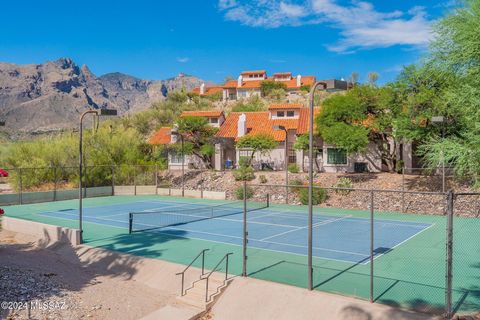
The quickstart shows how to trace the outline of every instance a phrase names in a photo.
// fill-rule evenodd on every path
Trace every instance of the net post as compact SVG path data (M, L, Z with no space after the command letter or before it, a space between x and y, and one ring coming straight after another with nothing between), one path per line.
M373 303L374 301L374 191L370 191L370 302Z
M200 179L201 183L200 185L201 199L205 198L204 197L204 187L203 182L204 184L203 177L203 172L201 168L200 171Z
M453 316L452 309L452 280L453 276L452 272L453 262L453 224L454 204L454 200L455 196L453 191L449 190L447 194L447 216L446 239L446 277L445 294L445 318L450 320Z
M243 277L247 277L247 226L247 201L246 192L247 186L246 181L243 181L243 243L242 264L242 275Z
M268 192L266 195L266 204L267 208L270 207L270 196Z
M130 211L129 216L129 234L132 234L133 224L133 215Z

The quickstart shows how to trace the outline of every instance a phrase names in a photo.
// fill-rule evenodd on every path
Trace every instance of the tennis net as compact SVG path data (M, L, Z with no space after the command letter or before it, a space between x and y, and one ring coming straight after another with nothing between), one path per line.
M244 205L243 201L238 201L216 205L190 204L193 206L188 208L178 207L161 209L153 211L129 212L129 233L152 230L168 227L178 226L193 222L218 218L229 216L242 214L244 209ZM248 202L246 208L247 212L264 209L269 207L269 195L267 194L264 200L259 202Z

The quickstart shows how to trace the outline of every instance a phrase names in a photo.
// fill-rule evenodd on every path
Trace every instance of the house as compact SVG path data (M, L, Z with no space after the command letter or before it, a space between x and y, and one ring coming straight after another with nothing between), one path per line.
M288 95L295 95L304 92L308 92L309 88L316 82L316 76L311 76L293 75L292 72L278 72L269 77L266 70L254 70L250 71L242 71L236 80L230 80L220 86L207 87L203 82L200 87L193 88L193 92L203 96L213 94L222 91L222 97L223 101L234 101L255 96L262 96L261 87L262 82L267 81L271 81L284 83ZM327 85L327 90L331 91L348 90L348 84L345 80L324 80Z
M236 148L236 143L242 136L263 133L271 135L278 143L277 147L267 154L256 154L253 163L254 167L259 168L267 166L277 170L284 169L286 165L296 164L301 168L308 169L308 153L301 150L295 150L294 145L299 135L308 134L309 118L309 109L300 104L272 104L266 112L233 112L229 114L217 134L220 142L216 144L215 165L215 170L223 170L227 166L236 166L241 156L251 156L251 151ZM318 136L314 145L316 157L315 161L317 170L327 172L377 171L381 166L381 159L377 149L374 145L370 145L366 153L347 156L346 151L327 144ZM288 134L287 157L285 160L285 143ZM282 126L286 130L275 130L274 126ZM318 107L313 110L316 115L322 110Z
M191 169L196 168L201 168L204 166L202 162L198 160L195 156L189 155L185 155L185 161L183 162L182 154L171 149L168 152L168 165L169 169L181 169L183 163L186 167ZM218 128L225 122L225 116L223 111L183 111L180 117L202 117L206 118L210 126ZM162 127L149 138L148 143L155 146L161 145L166 146L177 143L179 136L172 134L172 127Z
M252 112L230 112L226 118L222 111L191 111L183 112L181 117L193 116L207 118L210 125L220 128L216 135L215 154L212 161L212 166L217 170L223 170L236 167L243 156L251 156L251 150L237 148L236 144L240 138L247 135L266 134L271 135L278 144L275 149L265 154L255 154L253 164L256 169L267 167L277 170L283 170L288 164L297 164L300 169L308 170L308 151L295 150L294 145L299 136L308 134L309 122L309 109L301 104L271 104L268 111ZM324 172L352 172L367 171L374 172L379 171L382 165L380 155L375 145L371 144L363 154L347 155L346 151L325 143L320 137L316 137L314 146L315 154L315 169ZM150 138L149 144L166 145L176 143L178 137L171 134L171 128L163 127ZM182 161L182 155L169 150L169 169L181 169ZM204 165L194 156L185 155L185 163L188 168L200 168ZM321 112L321 108L317 107L313 110L315 115ZM285 145L287 139L287 157L285 157ZM279 130L274 128L281 126L285 129Z

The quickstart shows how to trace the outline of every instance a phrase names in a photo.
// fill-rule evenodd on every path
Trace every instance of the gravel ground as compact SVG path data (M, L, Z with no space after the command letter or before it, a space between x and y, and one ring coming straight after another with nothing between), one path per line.
M74 249L57 248L53 250L39 248L33 239L26 235L0 230L0 319L121 319L138 319L164 305L168 299L165 294L132 279L124 274L110 273L91 266L85 266L77 259L72 259L75 253Z

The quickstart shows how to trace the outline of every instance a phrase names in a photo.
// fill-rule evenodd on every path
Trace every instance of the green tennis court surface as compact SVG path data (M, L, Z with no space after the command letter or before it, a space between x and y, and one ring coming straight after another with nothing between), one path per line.
M242 266L242 213L227 201L220 201L153 196L116 196L85 199L84 240L86 245L184 264L188 264L202 249L209 248L206 264L211 269L226 252L235 252L231 259L231 273L240 274ZM429 312L443 313L445 304L445 238L446 218L442 216L410 215L376 212L375 219L374 299L378 302ZM369 238L369 212L327 208L314 208L314 281L315 289L366 299L370 298L370 266L368 258ZM306 206L273 205L268 208L259 207L248 213L249 244L248 249L248 275L253 277L303 287L307 287L306 226ZM460 311L480 310L480 256L478 238L471 235L480 232L479 218L455 218L455 252L461 255L461 259L454 260L454 307ZM7 207L8 216L66 227L78 228L78 200L63 201ZM198 219L155 228L166 219L184 215L181 210L194 210ZM137 221L139 229L153 229L128 235L128 212L145 212L143 220ZM202 210L208 212L210 207L227 203L226 216L213 219L203 219ZM160 209L172 211L168 215L156 216L148 214Z

